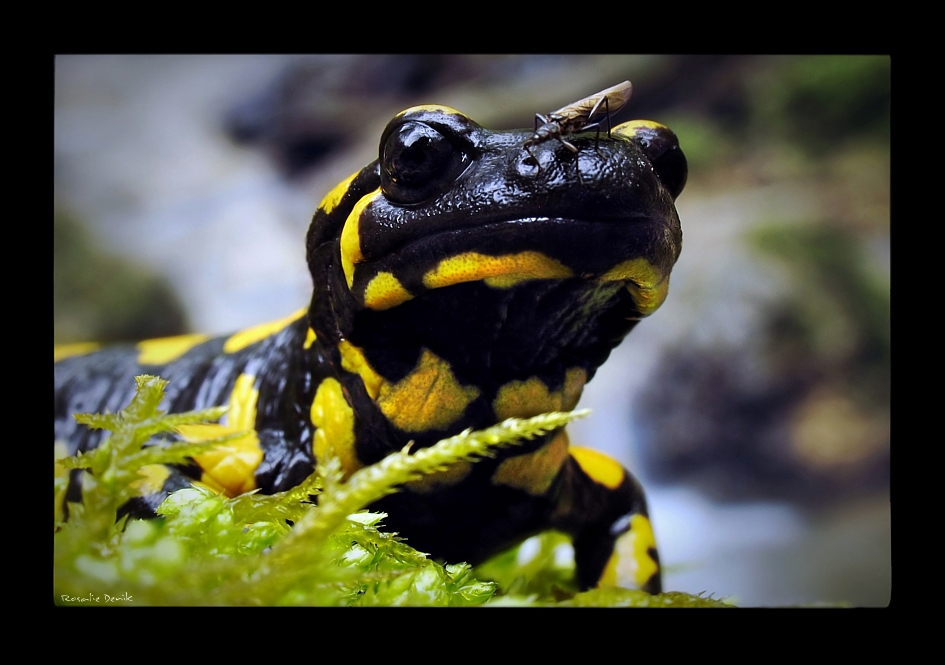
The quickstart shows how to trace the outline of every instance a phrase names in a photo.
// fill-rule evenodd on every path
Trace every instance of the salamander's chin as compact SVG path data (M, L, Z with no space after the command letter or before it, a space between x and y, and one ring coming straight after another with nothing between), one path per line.
M353 321L354 343L370 349L377 348L396 349L404 350L403 366L416 364L416 347L427 348L445 358L464 376L474 377L477 384L544 374L561 376L570 367L580 366L592 372L640 318L631 295L622 283L572 277L563 279L538 279L523 281L507 287L490 286L486 281L465 282L430 290L387 310L362 310Z

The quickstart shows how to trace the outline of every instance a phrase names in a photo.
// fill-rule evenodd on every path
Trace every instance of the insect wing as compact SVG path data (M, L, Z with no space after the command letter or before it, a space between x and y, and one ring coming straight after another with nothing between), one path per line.
M607 96L607 105L610 113L616 112L628 102L632 94L632 85L630 81L625 81L554 111L551 115L560 117L571 123L588 123L591 119L591 115L603 99Z

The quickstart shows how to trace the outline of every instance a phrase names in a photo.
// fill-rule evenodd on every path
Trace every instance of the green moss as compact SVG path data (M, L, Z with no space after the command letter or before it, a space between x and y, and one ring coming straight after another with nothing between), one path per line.
M133 485L144 465L177 463L224 440L202 443L154 442L180 425L215 420L223 414L221 408L169 416L158 409L167 382L155 377L141 376L133 402L117 414L76 416L82 423L111 431L111 436L92 452L57 460L56 490L62 490L63 469L83 469L83 503L69 503L69 520L56 522L54 541L54 599L57 604L192 605L481 606L502 595L502 602L523 605L554 603L554 598L573 598L573 604L653 604L651 597L575 595L556 569L538 565L548 559L541 556L522 567L513 553L482 569L510 582L504 593L496 582L479 580L480 574L465 563L442 565L382 530L385 514L368 512L364 508L402 484L455 462L490 456L494 449L555 430L581 414L552 413L526 420L512 419L477 433L466 431L423 450L398 452L342 481L340 461L330 460L297 487L269 496L253 492L229 500L197 486L172 493L158 509L159 518L148 521L117 519L118 510L135 492Z

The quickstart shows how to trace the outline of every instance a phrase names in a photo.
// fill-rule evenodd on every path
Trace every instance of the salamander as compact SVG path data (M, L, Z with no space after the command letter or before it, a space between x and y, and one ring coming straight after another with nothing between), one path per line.
M683 237L674 202L686 183L687 163L674 132L654 121L629 121L614 127L608 136L578 133L568 137L574 151L557 141L530 142L531 130L489 131L455 109L427 104L398 113L381 133L378 158L336 186L315 210L306 238L306 257L314 288L309 305L284 319L222 337L188 335L108 348L81 346L58 350L55 366L55 438L68 455L97 446L103 434L75 423L74 412L115 412L129 403L138 374L158 375L169 381L163 408L173 413L222 404L231 408L219 425L181 427L180 436L197 442L227 431L249 431L232 445L195 457L193 465L151 473L146 490L127 510L150 515L167 493L196 480L230 496L256 489L268 494L298 485L328 455L337 454L347 475L413 442L416 449L468 428L481 429L506 419L574 409L587 382L629 331L663 303ZM390 515L384 523L418 549L446 561L476 563L543 530L557 529L572 536L578 586L585 588L613 582L617 538L630 539L635 585L655 594L661 587L659 562L642 487L619 463L593 449L571 446L563 429L475 463L465 463L408 485L374 506ZM74 500L79 487L74 481L68 495Z

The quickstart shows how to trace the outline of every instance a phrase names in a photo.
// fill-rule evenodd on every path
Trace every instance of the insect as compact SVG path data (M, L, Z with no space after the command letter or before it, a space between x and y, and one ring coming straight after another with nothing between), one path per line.
M632 85L630 81L625 81L565 106L547 115L536 114L534 132L524 143L524 147L531 157L537 161L530 147L552 139L558 139L571 153L578 153L578 148L564 138L578 132L596 130L595 146L600 134L600 122L591 122L602 109L607 121L608 139L611 131L610 114L619 110L628 102L632 94Z

